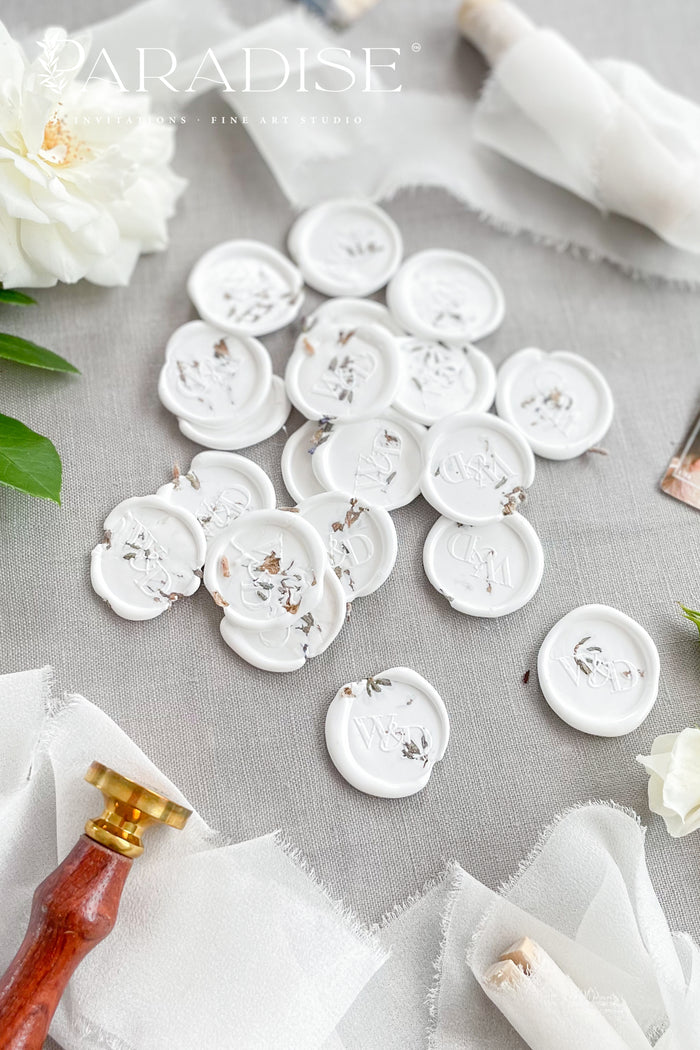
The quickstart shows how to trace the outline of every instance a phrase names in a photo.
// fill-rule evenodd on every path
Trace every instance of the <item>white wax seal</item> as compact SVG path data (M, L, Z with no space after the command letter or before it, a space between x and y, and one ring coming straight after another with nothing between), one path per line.
M240 627L255 629L290 625L297 618L313 610L322 598L324 574L328 565L325 549L315 529L299 515L279 510L261 510L242 515L210 543L206 558L204 577L205 585L228 619Z
M374 324L384 328L393 336L403 337L407 335L384 304L368 299L346 298L341 297L327 300L318 307L306 318L303 326L305 332L311 331L316 324L327 323L340 325L345 331L369 324Z
M270 246L253 240L233 240L219 244L205 253L194 266L188 280L188 294L201 316L212 325L229 332L241 332L256 336L267 334L284 327L297 317L304 299L303 280L299 271L286 257Z
M279 431L286 421L291 411L291 404L287 396L284 382L280 377L273 375L269 392L261 407L253 415L246 413L244 417L234 418L227 426L217 427L208 427L201 424L195 424L183 419L178 420L179 430L189 439L205 448L234 451L250 447L268 439Z
M157 495L172 505L186 509L197 518L208 540L227 527L243 513L256 510L273 509L277 503L273 485L264 470L252 461L234 453L217 451L204 451L194 457L187 472L176 471L173 480L160 488Z
M397 340L385 328L371 324L348 329L339 324L321 323L308 332L302 332L287 363L285 378L288 396L297 409L309 419L334 418L363 418L382 411L390 405L398 390L400 381L400 361Z
M496 375L494 367L483 352L471 345L457 346L409 336L398 341L402 370L402 380L393 406L405 416L421 424L430 425L450 414L460 411L487 412L493 403L496 390Z
M380 415L367 420L332 424L327 440L318 446L312 458L312 465L315 475L327 491L342 491L372 505L380 506L390 511L409 503L420 494L421 448L426 433L425 429L390 410Z
M395 564L397 553L396 529L388 512L382 507L369 505L356 498L336 492L324 492L301 502L296 510L317 530L324 543L332 569L342 585L348 601L373 593L387 580Z
M201 526L189 511L172 505L157 496L146 496L127 499L114 508L105 520L103 541L93 549L91 557L91 583L97 594L105 600L117 615L130 620L149 620L161 614L180 598L191 595L198 589L200 582L198 571L204 562L207 542Z
M549 459L562 460L579 456L601 440L612 422L614 406L611 390L600 371L583 357L569 352L546 353L539 349L529 348L513 354L501 367L498 374L497 409L500 416L515 425L523 434L536 454Z
M406 331L422 338L461 344L480 339L494 331L501 324L505 310L503 293L494 276L480 262L458 251L435 249L420 252L410 257L403 265L391 282L387 291L387 301L392 314Z
M658 651L650 635L633 619L616 609L605 605L586 605L569 612L552 628L541 646L538 657L538 677L545 699L558 716L577 730L597 736L622 736L636 729L648 715L657 697L660 668Z
M270 389L272 369L269 353L257 339L241 334L227 334L202 321L193 321L182 326L173 333L166 347L166 360L160 373L158 392L163 405L179 417L208 426L220 426L228 423L239 414L246 415L253 413L261 406Z
M449 719L445 705L438 693L422 676L409 668L397 667L368 678L342 686L328 709L325 727L326 743L331 759L342 776L353 786L363 792L385 798L407 797L419 791L427 784L435 763L443 757L449 740Z
M299 502L325 491L313 472L312 458L319 444L326 440L332 429L331 421L326 420L317 422L311 421L306 422L288 438L282 451L281 470L285 486L294 500Z
M300 268L307 285L328 296L367 296L383 287L399 267L403 253L403 243L399 229L386 212L370 202L360 199L341 199L324 202L304 212L295 222L288 236L288 249Z
M482 526L463 525L441 516L429 532L424 546L423 559L426 574L431 583L448 601L456 611L478 617L500 617L520 609L534 596L541 582L544 562L541 543L533 527L520 515L514 514L495 523Z
M532 450L518 430L510 424L491 414L465 412L446 417L429 429L423 448L424 464L421 485L423 494L430 504L447 517L462 523L480 525L495 522L517 510L535 476L535 463Z
M345 624L347 607L344 591L333 571L328 567L325 574L321 601L313 610L298 617L290 624L259 630L246 629L237 626L224 616L220 624L221 635L228 646L242 658L254 666L267 671L282 673L295 671L304 666L307 660L323 653L335 639Z

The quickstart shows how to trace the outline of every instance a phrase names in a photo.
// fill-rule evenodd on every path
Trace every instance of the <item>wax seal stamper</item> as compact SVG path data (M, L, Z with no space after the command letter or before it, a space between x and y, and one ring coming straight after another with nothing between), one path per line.
M560 718L578 730L597 736L622 736L636 729L648 715L657 697L660 668L658 652L650 635L633 619L616 609L605 605L586 605L571 611L553 627L543 642L538 655L538 673L540 685L547 702Z
M159 489L157 495L173 505L186 509L197 518L208 540L227 527L243 513L264 509L273 509L276 504L274 488L268 476L257 464L235 453L214 451L206 451L194 456L187 473L176 471L173 480Z
M177 328L166 346L166 360L160 374L158 392L163 405L176 415L193 423L213 427L225 425L237 416L255 413L259 409L270 389L272 370L269 354L259 341L250 336L227 334L201 321L194 321Z
M345 331L369 324L374 324L386 329L394 337L402 337L406 334L384 304L368 299L346 298L334 298L326 301L307 317L304 324L304 332L312 331L316 324L327 323L340 325Z
M398 390L400 379L400 362L397 341L386 329L376 325L368 325L347 329L340 324L323 323L300 335L286 367L285 380L290 399L303 415L313 420L325 417L358 418L366 417L388 408Z
M520 430L536 454L549 459L562 460L577 457L597 444L604 436L611 424L614 410L613 397L607 382L597 368L581 356L567 352L546 353L539 349L529 348L513 354L501 367L498 374L497 409L500 416L510 422Z
M234 451L250 447L268 439L280 430L286 421L291 411L291 404L287 396L284 382L280 377L273 375L269 391L261 407L253 414L248 413L233 420L225 426L213 427L195 424L183 419L178 420L179 428L183 435L198 444L210 449Z
M259 630L244 629L237 626L224 616L220 625L220 630L225 643L242 658L252 665L267 671L282 673L298 670L310 659L323 653L337 637L345 623L347 606L344 590L334 572L328 567L325 574L321 601L313 610L305 613L286 625Z
M424 339L461 344L480 339L491 333L501 324L505 310L503 293L494 276L478 261L460 252L436 249L417 253L406 261L391 282L387 291L387 302L394 317L407 332Z
M308 421L292 434L286 442L282 452L281 469L285 487L297 503L325 491L313 472L312 458L319 444L326 439L332 428L330 421Z
M117 615L130 620L146 620L154 618L166 611L174 602L195 592L201 583L198 571L205 559L206 541L203 529L193 514L182 508L176 507L157 496L146 496L127 499L114 508L105 520L103 541L93 549L91 557L91 582L97 594L105 600Z
M396 271L402 259L403 245L400 231L388 214L376 205L362 199L343 199L324 202L303 213L293 225L288 238L288 250L299 266L308 285L327 296L364 297L383 287Z
M516 511L526 496L526 491L535 479L535 464L532 450L518 430L510 424L490 414L465 412L446 417L429 429L423 448L424 464L421 485L424 497L443 515L465 524L483 525L498 521Z
M496 375L494 367L484 353L472 345L458 346L412 337L398 340L402 370L402 381L394 401L394 407L407 417L421 424L430 425L457 411L488 411L493 403L496 389Z
M254 629L291 625L297 618L314 609L322 599L324 574L328 565L325 549L317 531L297 514L276 510L262 510L241 516L212 542L207 553L204 575L205 585L226 616L237 626Z
M359 499L336 492L324 493L300 502L297 511L316 529L324 543L334 573L341 583L348 601L373 593L387 580L395 564L397 553L396 529L389 514L384 508L364 503Z
M520 515L514 514L493 524L482 526L461 525L444 517L439 518L428 534L423 553L424 568L430 582L449 602L456 611L477 617L497 617L511 613L525 605L536 593L542 578L544 561L541 543L531 524Z
M392 410L367 420L337 424L332 427L326 441L319 445L311 459L314 472L326 491L343 491L371 505L381 506L390 511L410 503L420 493L421 448L426 432L424 428L401 417Z
M222 243L206 252L195 265L188 279L188 294L201 316L212 325L229 332L241 332L256 336L267 334L286 326L297 317L303 303L303 280L297 268L282 254L266 244L250 240L234 240Z
M449 740L449 719L445 705L438 693L422 676L409 668L397 667L341 687L328 709L325 730L329 754L338 771L352 786L366 793L388 798L405 797L420 791L429 780L434 764L443 757Z

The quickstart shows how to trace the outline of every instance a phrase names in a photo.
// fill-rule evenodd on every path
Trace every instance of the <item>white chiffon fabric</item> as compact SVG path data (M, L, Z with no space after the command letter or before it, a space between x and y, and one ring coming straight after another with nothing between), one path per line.
M227 1050L426 1050L517 1050L525 1044L482 988L484 973L505 949L524 935L533 938L578 987L627 1050L655 1044L666 1050L691 1050L700 1031L700 951L687 937L670 933L645 868L643 830L634 817L614 807L594 803L559 818L500 895L480 884L455 864L414 900L400 906L370 931L329 896L277 834L237 844L209 827L195 812L183 832L152 828L145 851L128 876L115 931L82 962L62 999L51 1032L65 1050L190 1050L195 1046ZM65 857L102 801L82 776L92 760L98 760L187 804L178 790L104 713L79 696L55 697L49 669L0 677L0 818L4 831L0 862L0 973L10 962L23 936L35 887ZM545 984L539 1000L552 1036L531 1044L533 1050L561 1050L561 1003ZM590 1050L591 1031L566 1026L567 1050Z

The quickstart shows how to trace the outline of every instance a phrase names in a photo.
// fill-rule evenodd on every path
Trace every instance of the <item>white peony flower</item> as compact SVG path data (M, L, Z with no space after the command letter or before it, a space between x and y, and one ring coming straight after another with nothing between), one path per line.
M648 791L650 809L663 817L669 833L674 837L680 837L700 828L700 729L688 728L679 733L657 737L653 743L650 756L637 756L637 760L645 767L650 776Z
M168 244L166 220L172 216L176 201L186 183L169 169L174 147L174 127L155 123L147 95L129 96L107 81L92 81L84 86L76 80L80 50L62 29L48 29L40 43L40 57L31 63L0 21L0 281L7 287L43 287L84 278L101 285L127 284L140 253L163 250Z

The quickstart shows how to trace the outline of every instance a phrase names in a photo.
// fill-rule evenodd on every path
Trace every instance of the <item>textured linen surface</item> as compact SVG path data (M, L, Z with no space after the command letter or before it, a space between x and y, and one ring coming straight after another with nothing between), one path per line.
M443 192L403 193L387 207L404 232L407 252L438 245L470 251L493 269L504 286L508 309L503 327L481 344L496 364L524 344L582 352L604 370L616 397L616 420L605 442L610 457L587 456L569 463L538 462L538 476L525 512L541 536L547 560L542 588L524 611L490 623L454 613L425 580L421 547L436 514L421 499L394 515L401 547L395 572L379 593L358 602L338 643L298 674L276 677L241 663L219 639L220 612L202 592L151 624L124 623L110 613L89 588L88 557L110 509L124 497L153 491L196 452L154 393L165 341L174 327L195 316L184 292L186 274L201 252L223 237L250 236L281 246L293 215L243 128L210 124L212 115L228 119L230 108L213 95L195 101L179 134L175 170L192 180L172 225L169 252L140 261L131 288L107 291L86 285L39 292L40 310L3 312L4 327L49 345L82 368L80 380L2 367L1 408L54 438L65 460L63 509L0 492L0 671L13 671L51 662L61 687L83 692L115 719L189 799L208 824L245 839L279 828L306 853L328 886L367 919L377 918L396 900L414 892L451 857L489 887L509 875L556 812L588 798L612 798L646 815L646 777L633 756L646 752L654 736L698 722L700 649L674 602L700 602L698 513L662 494L657 485L672 452L700 407L697 359L700 299L677 288L631 281L618 271L494 232ZM339 779L322 744L325 709L340 683L401 663L415 667L439 688L452 714L452 741L427 790L401 803L362 796ZM541 697L535 674L536 651L553 622L576 605L600 600L639 618L658 643L663 668L659 701L643 727L618 741L584 737L560 722ZM588 56L608 53L638 61L672 89L699 99L696 55L700 10L693 0L652 4L530 0L527 12L543 24L555 25ZM441 76L474 92L484 75L483 63L456 35L452 2L401 3L402 18L387 0L365 22L373 44L422 48L411 68L411 82L428 89ZM647 864L672 926L699 936L700 838L670 841L659 817L650 821ZM25 4L10 0L2 11L10 31L20 36L38 23L61 21L74 29L117 9L105 0ZM272 477L281 501L288 502L279 470L283 433L249 453ZM250 22L282 10L281 2L240 3L231 3L234 19ZM282 331L266 340L279 373L288 357L292 335Z

